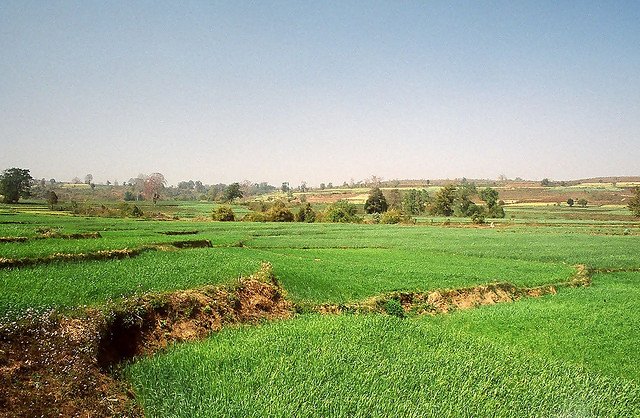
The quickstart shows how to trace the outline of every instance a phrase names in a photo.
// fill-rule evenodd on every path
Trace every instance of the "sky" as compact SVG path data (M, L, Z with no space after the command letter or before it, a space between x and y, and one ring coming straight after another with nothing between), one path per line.
M95 182L124 181L143 173L161 172L171 185L190 178L208 184L242 181L315 185L365 179L373 175L386 179L511 178L567 180L599 176L640 175L640 2L636 1L237 1L5 1L0 2L0 168L29 168L34 177L66 181L92 173Z

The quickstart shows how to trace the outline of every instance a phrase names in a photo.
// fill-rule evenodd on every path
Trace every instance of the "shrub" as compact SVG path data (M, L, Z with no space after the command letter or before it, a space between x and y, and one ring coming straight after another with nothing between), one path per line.
M340 200L327 207L324 213L323 219L328 222L343 223L355 222L359 222L360 218L356 215L357 209L355 205L345 200Z
M299 222L304 222L311 223L315 222L316 217L316 213L312 210L311 204L307 203L304 207L301 207L296 216L296 220Z
M276 222L290 222L294 221L294 215L286 206L282 201L277 201L265 214L267 221Z
M389 315L394 316L401 318L405 318L405 313L403 308L401 304L398 300L394 299L390 299L385 303L384 308L385 312Z
M582 198L578 200L577 203L580 207L586 207L588 202L587 201L586 199Z
M226 205L222 205L215 208L212 214L213 221L235 221L235 215L231 207Z
M46 197L49 207L53 208L54 205L58 203L58 197L56 193L55 192L51 190L52 191L48 191Z
M260 212L250 212L245 215L242 219L242 221L253 222L266 222L266 217L264 213Z
M406 217L399 211L394 209L390 210L389 210L381 215L380 218L379 222L383 224L395 224L406 221Z

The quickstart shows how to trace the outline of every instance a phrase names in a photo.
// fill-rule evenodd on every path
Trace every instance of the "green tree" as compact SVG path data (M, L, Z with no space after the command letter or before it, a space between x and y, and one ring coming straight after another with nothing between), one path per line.
M628 205L628 209L632 211L632 212L636 217L640 217L640 188L636 187L634 191L634 195L630 198Z
M496 190L489 187L487 187L480 192L480 196L482 200L486 203L487 207L487 216L491 218L504 218L505 216L504 210L499 202L503 202L498 200L499 195Z
M323 220L330 222L336 222L345 223L354 222L358 222L361 220L356 216L357 210L355 205L345 200L339 200L331 205L325 210Z
M473 202L472 203L471 197L478 193L474 184L466 182L456 189L454 207L454 215L462 217L470 217L479 212L483 210Z
M226 187L224 191L223 196L224 201L228 202L232 202L237 198L242 198L243 194L241 190L240 189L240 184L236 182L235 182Z
M429 199L429 196L427 191L423 189L421 190L412 189L404 194L402 201L402 208L403 212L409 215L418 215L424 212Z
M304 222L311 223L315 222L316 216L316 214L312 207L310 203L307 203L306 205L300 208L296 216L296 220L299 222Z
M490 187L488 187L480 191L480 196L482 200L486 203L488 207L492 207L497 205L499 195L497 191Z
M31 194L31 186L32 178L28 169L11 168L3 171L3 172L0 176L0 195L2 195L4 203L16 203L21 198L28 198Z
M456 199L456 192L457 188L456 185L452 184L445 186L436 192L433 203L431 207L431 213L435 215L450 216L454 213L454 203Z
M365 212L369 214L374 213L382 213L386 211L388 207L387 202L380 188L376 187L370 190L369 196L364 205Z
M568 198L566 202L570 208L571 207L574 205L574 199L570 198Z
M51 190L49 191L48 191L46 196L47 198L47 202L50 208L51 208L58 203L58 197L56 193L52 190Z
M580 198L577 202L577 204L581 207L586 207L588 203L586 199L582 198Z

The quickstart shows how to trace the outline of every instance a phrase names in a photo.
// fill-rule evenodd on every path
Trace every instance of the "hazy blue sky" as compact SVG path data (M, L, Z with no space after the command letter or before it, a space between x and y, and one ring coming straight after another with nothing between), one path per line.
M0 169L12 167L30 168L34 176L65 180L91 173L97 182L126 180L140 173L162 172L170 183L191 179L211 183L245 180L318 184L363 179L373 174L386 178L516 177L566 179L606 175L640 175L640 2L576 1L388 1L314 1L198 2L8 1L0 1Z

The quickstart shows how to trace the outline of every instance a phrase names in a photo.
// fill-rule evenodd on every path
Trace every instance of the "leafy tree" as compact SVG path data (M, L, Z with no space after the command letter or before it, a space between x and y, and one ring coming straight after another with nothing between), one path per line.
M455 193L454 210L454 215L462 217L472 217L477 214L483 212L483 209L474 203L471 198L478 193L474 183L470 183L463 178L463 182L457 189Z
M487 216L491 218L504 218L505 216L504 210L502 207L503 202L498 200L499 195L497 191L489 187L487 187L480 192L480 196L482 200L486 202L487 208Z
M0 176L0 195L2 195L4 203L16 203L21 198L28 198L31 194L31 186L32 178L28 169L13 168L4 170Z
M214 221L235 221L235 214L230 206L223 205L218 207L212 212L212 217Z
M403 212L409 215L417 215L423 213L429 200L429 196L427 191L423 189L421 190L412 189L406 192L402 200L402 208Z
M433 203L431 207L431 213L435 215L450 216L454 213L454 202L456 198L456 193L457 187L452 184L443 187L435 194Z
M490 187L488 187L480 191L480 196L482 200L486 203L488 207L492 207L497 205L499 195L497 190L494 189Z
M574 205L574 200L572 198L568 198L566 202L570 208L571 207Z
M135 200L135 196L133 192L128 190L127 192L126 190L123 196L124 201L133 201Z
M93 181L93 175L91 174L87 174L84 179L84 183L87 184L91 184Z
M633 215L637 217L640 217L640 188L636 187L634 191L634 194L629 201L628 205L628 209L632 211Z
M223 196L224 201L231 202L237 198L242 198L243 194L241 190L240 189L240 184L236 182L235 182L226 187L224 191Z
M327 207L325 211L323 219L330 222L338 222L342 223L357 222L361 220L356 216L357 210L355 205L345 200L340 200Z
M582 198L580 198L577 202L577 204L581 207L586 207L588 203L586 199Z
M388 207L386 199L379 187L374 187L376 188L371 189L369 196L364 204L364 208L365 212L369 214L374 213L381 213L386 212Z
M316 214L312 207L310 203L307 203L306 205L300 208L296 216L296 220L299 222L304 222L311 223L315 222L316 216Z
M56 193L52 190L51 190L47 192L47 202L50 208L53 208L54 205L58 203L58 197Z
M547 187L551 186L551 182L548 178L544 178L541 182L541 186L546 187Z

